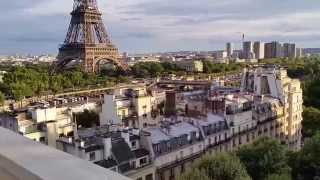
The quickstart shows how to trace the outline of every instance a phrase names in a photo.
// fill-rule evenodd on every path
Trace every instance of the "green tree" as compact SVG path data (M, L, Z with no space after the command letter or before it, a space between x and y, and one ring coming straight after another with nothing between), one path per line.
M51 91L55 94L59 92L63 89L63 79L62 75L55 75L50 78L51 79L50 82L50 87Z
M316 108L310 107L305 107L303 112L303 116L302 127L303 127L302 132L304 137L311 137L315 135L317 131L320 131L320 110Z
M300 152L296 154L298 156L295 158L295 162L292 167L293 169L294 174L298 180L319 180L320 178L320 133L318 133L310 139L306 141L304 146Z
M1 91L0 93L0 105L3 105L5 101L5 96Z
M31 88L27 85L23 83L15 83L10 85L11 87L12 94L15 100L20 101L24 98L27 97L32 96L33 94L33 92Z
M249 174L253 180L262 180L266 178L272 174L283 174L290 173L290 168L287 163L286 149L282 146L276 141L270 138L265 137L258 140L249 145L246 145L240 148L237 152L237 154L241 161L245 166Z
M304 102L304 104L307 106L312 106L316 108L320 108L320 80L312 80L304 82L304 87L303 92L304 98L303 96Z
M265 180L291 180L292 179L290 175L286 174L279 174L281 175L277 174L271 174L273 175L269 175Z
M233 154L223 153L211 156L206 156L196 163L194 167L195 169L199 169L202 172L212 180L249 180L251 179L247 173L245 168L243 165L240 161L240 159Z
M193 169L195 170L189 171L186 173L182 175L177 179L179 180L213 180L211 179L205 174L206 173L197 169Z

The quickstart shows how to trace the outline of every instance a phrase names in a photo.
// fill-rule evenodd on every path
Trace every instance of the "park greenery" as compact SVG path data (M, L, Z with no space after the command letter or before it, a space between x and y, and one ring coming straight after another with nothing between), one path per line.
M197 180L201 179L208 180L263 180L318 180L320 177L320 134L317 134L306 141L304 146L301 151L297 152L288 151L286 148L277 141L266 137L259 139L252 144L240 147L236 152L228 153L223 153L212 155L207 155L194 164L190 170L181 175L180 180Z
M22 100L23 98L50 94L54 94L62 92L71 91L82 88L86 88L104 86L110 86L114 85L118 83L128 82L128 78L120 75L116 77L108 76L104 74L97 75L93 74L89 74L82 71L78 67L72 70L59 73L51 75L49 72L49 66L45 66L31 65L33 66L17 67L13 67L4 75L2 84L0 82L0 92L6 96L7 98L11 98L18 101ZM1 93L0 95L0 101L1 99Z
M203 60L204 69L204 73L208 74L217 73L233 72L240 71L245 67L245 64L238 63L222 64L212 63L214 62L205 60L204 62Z

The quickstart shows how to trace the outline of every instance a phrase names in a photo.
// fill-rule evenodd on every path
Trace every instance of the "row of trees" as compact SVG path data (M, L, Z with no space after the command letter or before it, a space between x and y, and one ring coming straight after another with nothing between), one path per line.
M211 61L203 61L204 69L204 73L212 74L213 73L221 73L233 71L238 71L242 70L242 68L246 65L237 63L225 64L218 64L214 63Z
M136 77L140 78L149 77L155 77L159 76L163 74L185 74L185 70L179 68L176 64L167 62L162 63L154 62L141 62L143 63L138 63L133 66L132 69L132 74ZM217 73L221 73L241 70L244 66L245 65L233 63L235 64L216 64L210 61L204 60L203 61L204 73L208 74Z
M320 134L318 134L306 142L304 148L299 152L291 152L274 140L269 138L263 138L256 141L252 144L241 147L240 149L233 153L225 153L214 155L208 155L203 158L194 164L191 171L185 172L178 180L252 180L316 180L320 178Z
M303 84L303 98L304 102L303 123L303 128L302 133L303 131L303 136L306 138L310 137L314 135L319 131L320 131L320 121L319 117L320 113L320 58L311 58L304 61L305 62L303 67L303 73L299 73L304 75L302 76ZM301 68L297 68L297 72L302 71Z
M138 78L152 77L156 77L159 76L164 73L168 74L173 73L179 73L183 72L183 70L179 68L176 64L164 62L165 63L151 62L141 62L143 63L138 63L133 66L131 70L133 75Z
M13 67L4 75L2 84L0 82L0 101L4 99L4 96L12 98L19 101L26 97L37 96L48 94L63 92L68 90L72 90L82 88L86 88L92 86L105 86L112 85L123 82L128 82L128 79L122 76L105 76L104 74L98 75L85 73L78 68L53 75L49 74L49 66L27 66L25 67Z

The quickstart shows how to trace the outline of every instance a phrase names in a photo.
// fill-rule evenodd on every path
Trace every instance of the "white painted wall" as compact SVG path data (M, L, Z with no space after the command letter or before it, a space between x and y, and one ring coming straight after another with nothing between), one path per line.
M100 125L105 125L111 123L116 124L120 124L121 122L120 118L118 116L117 111L117 107L116 100L114 95L107 95L107 93L104 97L104 103L102 106L102 111L100 114Z

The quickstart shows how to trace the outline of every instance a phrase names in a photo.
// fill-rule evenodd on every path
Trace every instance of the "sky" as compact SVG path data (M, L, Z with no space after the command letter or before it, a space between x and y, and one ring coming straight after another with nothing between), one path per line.
M240 45L243 32L247 40L260 40L266 42L276 40L282 42L294 42L301 47L320 47L320 0L314 0L97 0L111 40L117 46L121 52L137 53L150 52L159 52L185 50L212 50L223 49L226 42L233 42ZM37 54L51 53L56 54L59 46L64 40L70 20L70 13L72 9L73 0L12 0L1 2L0 11L0 54L28 53Z

